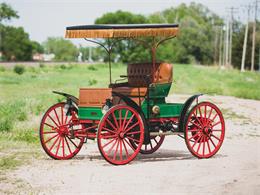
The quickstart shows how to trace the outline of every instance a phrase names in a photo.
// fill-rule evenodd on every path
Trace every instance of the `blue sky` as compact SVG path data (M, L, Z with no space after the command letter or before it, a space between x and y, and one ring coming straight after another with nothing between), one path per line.
M163 10L164 9L177 6L181 3L185 3L189 4L192 0L140 0L74 0L0 0L0 2L5 2L11 5L14 9L18 11L20 18L8 23L15 26L23 26L26 32L30 33L30 38L37 41L42 42L49 36L64 36L65 28L66 26L82 24L92 24L96 18L107 12L115 11L120 9L121 10L148 15L154 12ZM245 10L241 9L241 5L245 5L254 2L251 0L193 0L195 2L204 4L211 10L224 18L227 17L227 8L232 7L239 7L240 9L236 17L244 19ZM74 43L79 43L78 41L74 41Z

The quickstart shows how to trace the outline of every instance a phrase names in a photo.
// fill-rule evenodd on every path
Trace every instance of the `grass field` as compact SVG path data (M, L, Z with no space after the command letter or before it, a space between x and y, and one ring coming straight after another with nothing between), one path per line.
M63 100L63 97L51 93L53 90L62 91L78 96L78 89L81 87L106 87L108 84L108 70L107 65L102 64L98 65L75 65L69 64L67 65L31 67L26 67L24 74L17 74L11 69L0 67L0 171L12 168L27 161L28 159L40 157L40 150L38 134L38 128L41 117L45 110L54 103ZM171 93L183 93L187 94L202 93L225 95L260 100L260 74L248 72L242 73L236 70L220 70L216 67L211 67L188 65L174 65L174 82L172 86ZM113 78L116 79L121 75L126 75L126 65L115 64L112 70Z

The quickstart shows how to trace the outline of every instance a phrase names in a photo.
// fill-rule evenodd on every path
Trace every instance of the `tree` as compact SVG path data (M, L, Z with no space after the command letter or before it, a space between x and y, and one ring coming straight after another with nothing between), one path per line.
M12 19L13 18L19 18L19 17L16 11L11 8L11 6L9 6L9 5L5 3L1 3L0 6L0 24L3 21L7 20L7 21Z
M1 3L0 6L0 52L2 53L4 61L5 60L14 60L27 61L32 59L32 57L33 53L37 53L38 52L42 53L42 49L39 43L30 40L29 37L28 33L26 33L22 27L18 27L18 28L2 24L3 21L9 21L13 18L19 18L18 13L5 3Z
M2 51L3 56L4 60L17 60L24 61L31 60L32 56L32 52L33 48L30 40L29 39L29 35L25 32L24 31L22 27L17 28L9 26L6 26L0 25L0 28L2 40L0 47L0 51Z
M124 41L117 42L115 45L112 55L112 60L113 60L118 57L120 61L125 62L143 61L147 61L147 56L149 57L148 51L143 46L138 43L133 41L123 40ZM95 24L140 24L147 23L148 21L145 16L138 14L134 14L132 13L119 10L113 13L107 13L100 17L95 20ZM108 59L106 54L104 57L105 61L109 60ZM107 41L104 41L105 45L109 45ZM120 54L117 57L116 54Z
M158 56L161 60L165 60L177 62L182 63L190 63L209 64L213 64L214 48L214 43L216 36L214 26L223 24L223 20L215 14L211 12L208 8L200 4L192 3L189 6L182 4L175 8L170 8L163 11L155 13L149 16L149 22L154 23L179 23L180 33L178 37L171 41L166 42L160 47L158 52Z
M46 53L51 53L55 54L55 60L60 61L75 61L77 57L78 53L78 49L77 48L71 41L58 37L49 37L43 44L44 49Z

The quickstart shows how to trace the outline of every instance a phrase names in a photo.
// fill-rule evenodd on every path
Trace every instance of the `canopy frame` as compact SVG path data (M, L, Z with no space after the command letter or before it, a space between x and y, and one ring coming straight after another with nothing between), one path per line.
M143 40L136 38L138 37L134 37L128 38L140 43L145 47L148 48L150 47L151 53L151 57L152 61L153 71L155 71L156 61L156 52L158 47L163 43L168 40L172 39L176 37L176 35L172 35L174 36L167 36L169 37L162 38L157 41L156 41L155 37L152 37L152 41L151 44L150 44ZM127 39L127 38L107 38L108 42L108 46L106 48L105 44L102 43L96 40L87 38L85 38L83 39L89 42L94 43L102 47L106 52L108 56L109 72L109 79L110 85L112 82L112 78L111 61L111 54L114 47L117 42Z

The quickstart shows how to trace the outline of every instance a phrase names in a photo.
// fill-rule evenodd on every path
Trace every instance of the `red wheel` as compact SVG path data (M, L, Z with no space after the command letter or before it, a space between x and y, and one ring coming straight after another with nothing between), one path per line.
M140 153L143 154L151 154L158 150L159 148L162 144L165 138L165 136L163 135L159 136L150 136L150 143L146 144L143 144L140 150ZM134 148L137 148L137 144L134 141L130 140L130 142Z
M216 105L209 102L201 102L193 107L189 113L186 119L185 128L185 134L184 132L186 144L190 152L195 156L199 158L209 158L217 153L221 146L223 142L225 133L225 126L224 119L221 112Z
M112 164L119 165L127 164L134 159L139 152L143 143L144 135L144 128L142 120L138 112L134 109L128 106L122 105L118 105L111 108L103 117L99 125L98 132L98 146L101 153L105 160ZM131 145L130 140L137 143L137 147L135 148Z
M78 130L83 128L82 125L73 125L72 120L72 116L67 116L64 109L65 103L57 103L48 109L44 115L41 122L40 129L40 138L41 144L46 153L51 157L55 159L69 159L75 156L80 150L83 144L84 140L83 138L78 138L73 136L71 130ZM77 118L77 113L74 113L76 116Z

